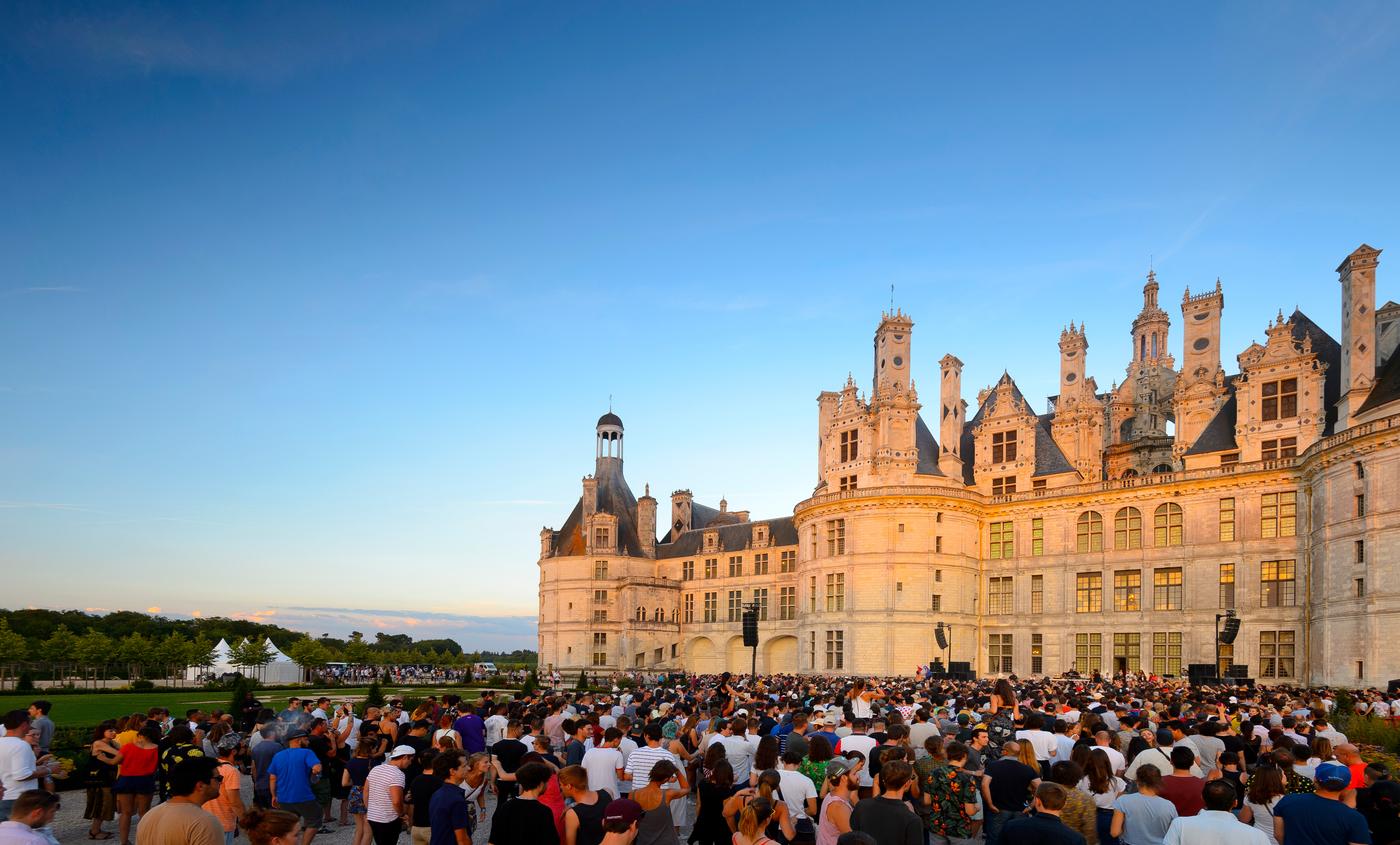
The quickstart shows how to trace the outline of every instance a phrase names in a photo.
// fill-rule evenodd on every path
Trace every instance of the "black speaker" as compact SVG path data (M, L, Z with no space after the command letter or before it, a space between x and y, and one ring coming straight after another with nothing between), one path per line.
M1247 665L1239 664L1232 664L1227 668L1226 677L1231 679L1248 677L1248 669Z
M950 661L949 666L949 672L960 673L972 674L971 665L969 662L964 662Z
M1236 617L1227 617L1224 621L1219 640L1223 644L1233 644L1239 632L1240 626L1240 620Z
M1400 679L1393 679L1388 682L1388 694L1393 695L1400 691Z
M946 633L944 628L941 624L935 627L935 634L938 647L945 650L948 648L948 642Z
M743 627L743 641L744 647L756 647L759 641L758 632L758 616L757 611L744 611L742 619Z

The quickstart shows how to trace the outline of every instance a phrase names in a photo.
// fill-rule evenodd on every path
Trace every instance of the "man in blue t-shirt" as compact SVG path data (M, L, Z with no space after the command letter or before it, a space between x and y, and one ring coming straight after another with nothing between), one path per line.
M322 768L319 758L307 747L308 735L304 730L294 729L286 737L287 747L277 753L268 765L269 787L274 807L295 813L302 818L304 827L302 845L308 845L318 831L322 820L322 809L312 788L312 782L320 776Z
M482 752L486 750L485 727L483 719L474 712L468 712L454 720L453 726L462 740L462 749L469 754Z
M452 749L439 754L433 761L433 775L444 780L445 786L435 791L429 803L430 840L428 845L471 845L473 833L476 825L472 805L468 802L460 784L466 779L469 769L466 756L460 750Z
M1315 772L1316 789L1314 794L1289 794L1280 799L1273 812L1275 839L1288 845L1371 845L1372 838L1364 815L1340 802L1341 793L1350 785L1351 773L1345 765L1329 761L1319 764Z

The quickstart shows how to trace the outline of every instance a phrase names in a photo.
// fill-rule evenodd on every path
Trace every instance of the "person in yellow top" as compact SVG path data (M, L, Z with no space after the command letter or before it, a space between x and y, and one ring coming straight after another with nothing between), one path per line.
M118 721L120 729L114 738L118 748L134 742L139 731L146 724L146 716L139 712Z

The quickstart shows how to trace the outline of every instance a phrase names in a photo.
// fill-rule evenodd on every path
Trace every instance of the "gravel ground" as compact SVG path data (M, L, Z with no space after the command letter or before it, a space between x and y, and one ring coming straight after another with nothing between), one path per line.
M87 835L91 823L82 818L86 794L81 790L61 792L62 806L51 828L61 843L76 843L89 842ZM354 823L344 828L338 826L338 816L330 821L332 832L318 835L313 842L340 845L349 845L353 841ZM490 831L489 820L495 809L495 796L488 793L487 808L484 819L473 836L473 845L487 845ZM246 800L252 797L252 779L245 775L242 780L241 794ZM116 836L118 823L115 819L103 828L113 834L112 838L105 841L111 845L119 845ZM400 843L409 843L409 838L406 831L400 838ZM337 799L332 810L338 814L340 803ZM132 839L135 843L135 830L139 824L133 824ZM682 831L682 843L689 832L688 828ZM241 836L235 842L247 843L247 839Z

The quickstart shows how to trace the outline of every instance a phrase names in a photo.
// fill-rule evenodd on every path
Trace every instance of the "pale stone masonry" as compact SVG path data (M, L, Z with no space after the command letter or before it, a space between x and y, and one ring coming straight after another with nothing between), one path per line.
M595 471L562 529L541 531L539 642L542 665L559 669L749 671L750 653L742 644L739 613L752 600L763 604L757 667L763 672L907 674L934 657L969 662L979 674L1051 674L1132 669L1184 675L1188 664L1215 662L1217 615L1235 609L1243 625L1233 647L1224 646L1221 665L1240 664L1258 681L1375 685L1400 676L1400 650L1389 645L1400 622L1400 354L1400 305L1374 303L1379 250L1362 245L1340 265L1341 343L1300 312L1268 319L1263 340L1238 353L1233 375L1220 359L1223 286L1183 296L1181 370L1169 350L1170 315L1158 305L1158 279L1149 273L1124 378L1103 391L1088 374L1086 328L1070 324L1059 335L1060 390L1038 414L1008 374L979 393L972 417L961 391L962 360L946 353L939 362L936 408L924 409L914 382L913 319L900 311L884 314L875 334L872 389L867 398L849 377L842 389L818 394L818 485L787 517L751 521L747 512L699 504L687 489L673 492L663 537L650 488L637 500L623 477L623 422L611 412L598 421ZM950 625L950 650L937 649L934 624Z

